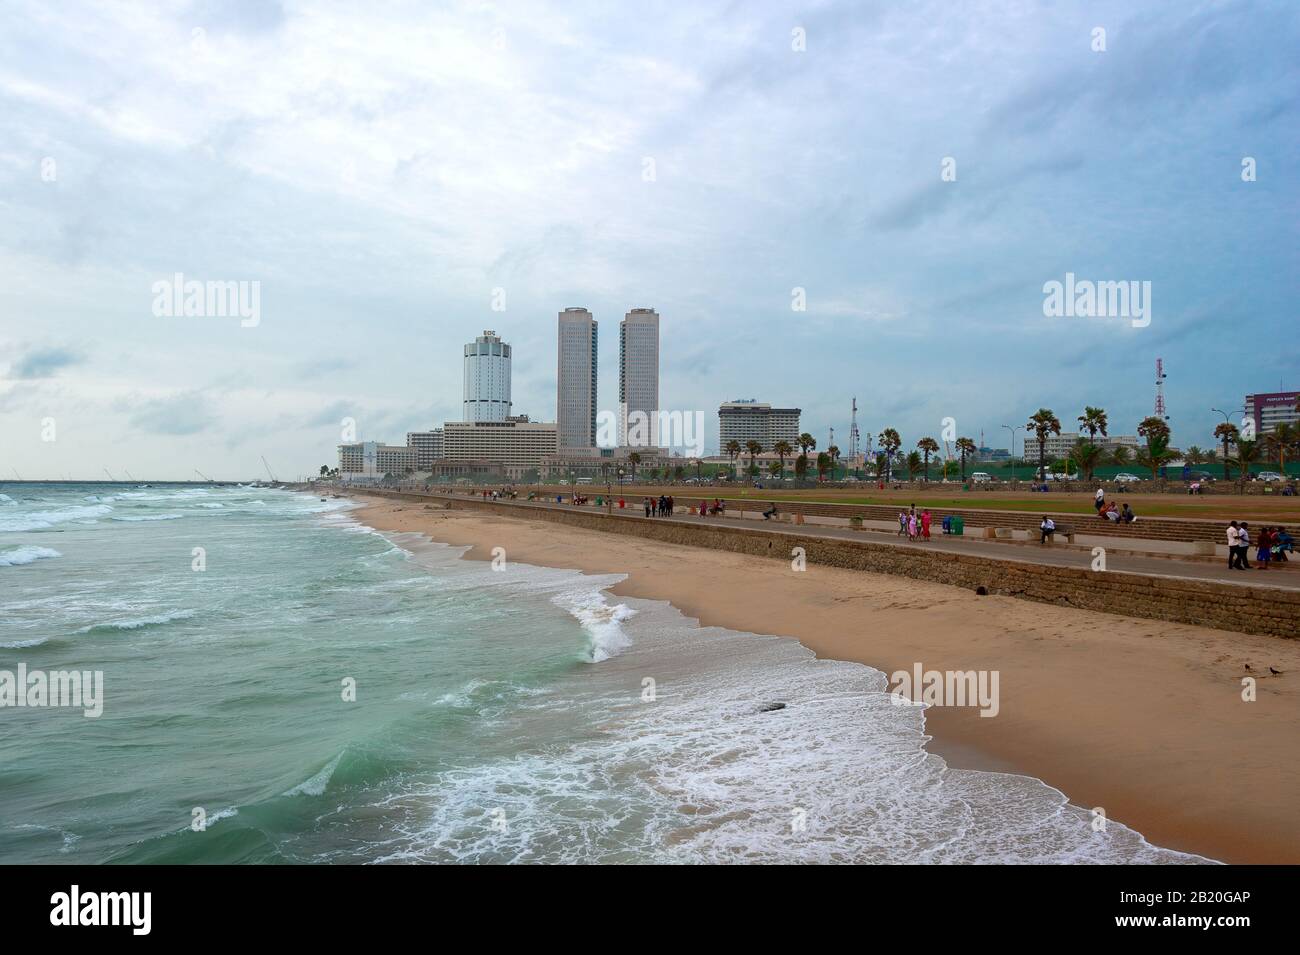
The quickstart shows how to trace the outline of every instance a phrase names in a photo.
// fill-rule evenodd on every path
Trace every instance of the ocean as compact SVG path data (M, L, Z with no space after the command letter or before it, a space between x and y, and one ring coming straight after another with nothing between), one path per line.
M924 707L893 704L882 672L857 664L819 660L794 640L701 627L665 602L612 597L603 591L621 577L459 559L462 550L408 534L380 535L355 521L348 501L268 488L186 485L26 484L0 484L0 672L101 671L102 714L87 717L85 707L0 706L0 863L801 863L1181 863L1207 860L1155 847L1116 821L1095 832L1091 814L1036 778L952 769L925 748Z

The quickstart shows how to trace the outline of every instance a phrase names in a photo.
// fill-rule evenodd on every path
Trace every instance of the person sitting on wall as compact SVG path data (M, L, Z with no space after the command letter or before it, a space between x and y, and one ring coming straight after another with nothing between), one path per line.
M1120 520L1125 523L1131 523L1136 520L1136 516L1127 502L1123 504L1122 511L1120 515Z
M777 514L777 506L775 502L772 502L769 509L762 512L764 520L768 520Z
M1040 525L1041 536L1040 537L1040 543L1046 543L1050 541L1054 541L1055 523L1049 516L1044 515L1043 519Z

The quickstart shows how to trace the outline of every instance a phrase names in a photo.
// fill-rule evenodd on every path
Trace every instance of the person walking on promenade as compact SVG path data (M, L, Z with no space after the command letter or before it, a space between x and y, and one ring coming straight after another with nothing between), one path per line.
M644 510L646 519L651 517L652 506L651 499L647 496L644 500Z
M923 510L921 517L921 534L923 539L927 541L930 540L931 515L928 508Z
M1253 569L1249 562L1249 548L1251 541L1248 522L1244 521L1239 523L1238 534L1238 569Z
M908 519L908 541L914 541L918 538L919 534L918 522L915 513L910 513Z
M899 528L896 536L905 536L907 532L908 516L905 511L900 511L898 516Z
M708 501L702 499L699 506L700 516L702 518L708 518Z
M1271 551L1273 544L1273 529L1269 527L1263 527L1258 535L1257 540L1257 560L1259 564L1258 569L1267 571L1270 567Z
M1232 520L1229 525L1226 531L1228 551L1228 569L1237 569L1239 538L1238 524L1236 520Z
M669 518L673 515L675 503L673 496L669 495L666 499L668 514Z

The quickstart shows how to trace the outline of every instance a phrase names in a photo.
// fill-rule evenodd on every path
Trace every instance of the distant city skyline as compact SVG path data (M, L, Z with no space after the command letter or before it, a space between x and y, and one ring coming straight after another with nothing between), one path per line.
M1117 433L1130 434L1153 407L1153 361L1163 357L1173 442L1211 448L1218 407L1237 415L1246 395L1300 388L1295 292L1300 231L1298 131L1300 7L1243 3L905 4L740 5L664 8L652 16L618 17L597 6L541 3L507 11L459 0L428 9L302 8L269 2L170 7L53 5L16 0L0 16L0 477L92 477L106 469L154 478L263 476L262 455L280 475L314 473L344 441L394 441L463 416L463 344L491 328L512 346L512 411L556 419L556 311L576 302L605 324L593 410L618 410L618 320L636 303L652 303L673 330L661 340L659 400L706 413L708 449L717 449L717 405L740 394L802 408L801 426L823 443L831 426L847 450L852 396L863 436L893 426L910 445L953 417L958 433L1005 447L1002 429L1048 406L1068 425L1088 405L1105 407ZM1124 317L1121 303L1140 294L1141 319Z

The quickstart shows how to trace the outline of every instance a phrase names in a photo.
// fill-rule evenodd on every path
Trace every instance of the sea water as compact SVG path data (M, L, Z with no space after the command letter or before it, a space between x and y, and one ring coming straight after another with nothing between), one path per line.
M893 704L882 672L857 664L819 660L794 640L701 627L666 603L608 596L619 576L460 560L462 550L409 534L381 535L357 523L346 500L259 487L9 484L0 486L0 671L102 671L102 716L71 707L0 707L0 862L116 863L643 862L1205 862L1154 846L1113 820L1099 832L1091 814L1036 778L952 769L925 749L924 708Z

